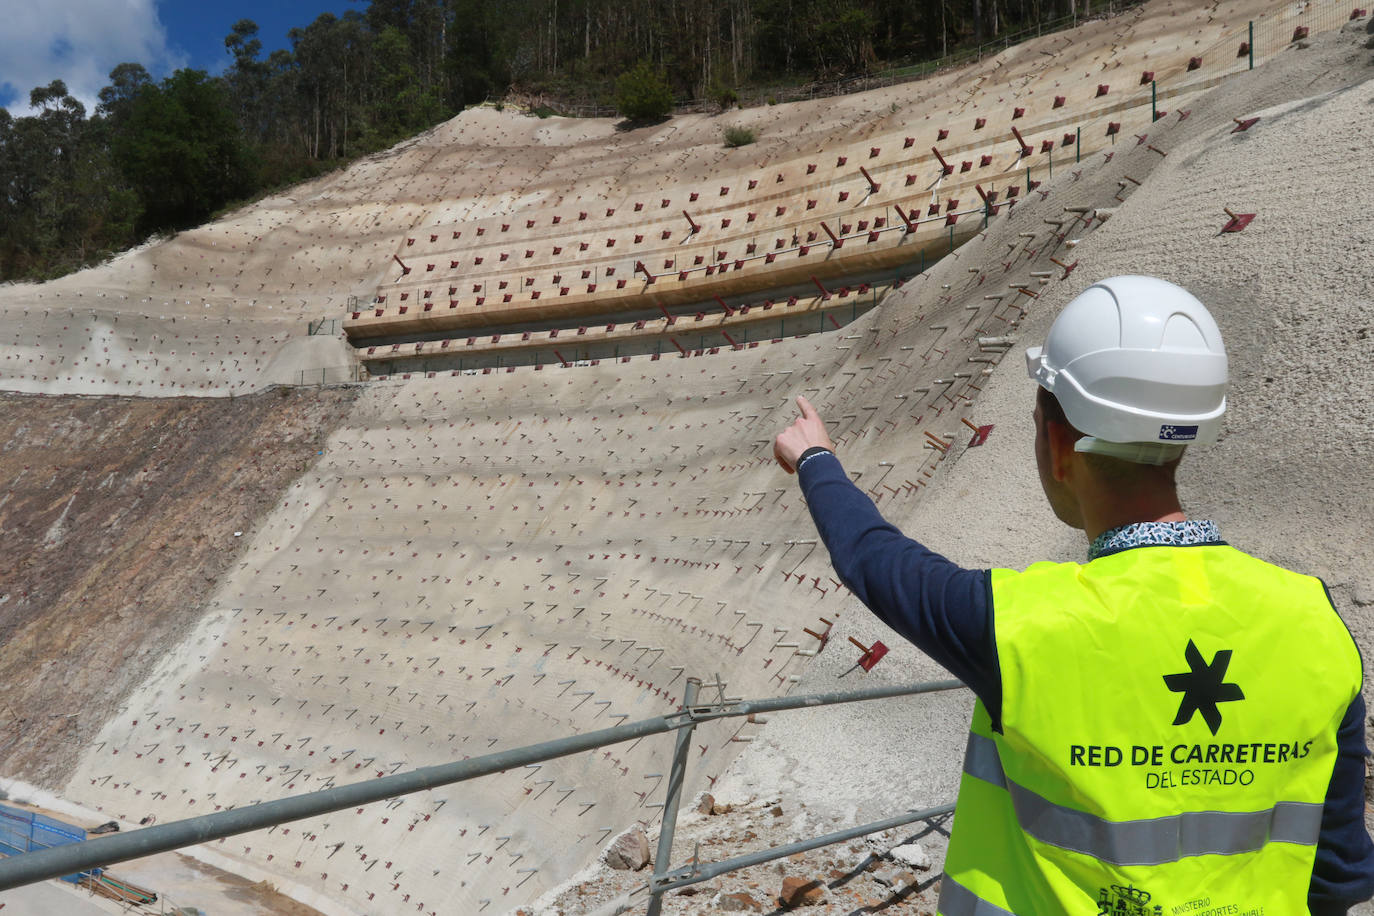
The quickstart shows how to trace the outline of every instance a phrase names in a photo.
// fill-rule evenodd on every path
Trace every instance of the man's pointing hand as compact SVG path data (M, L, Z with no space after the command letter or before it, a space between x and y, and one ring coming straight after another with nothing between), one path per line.
M797 461L806 450L812 447L819 446L833 451L834 446L826 430L824 423L815 409L803 395L796 398L800 416L775 438L774 452L776 460L789 474L795 472Z

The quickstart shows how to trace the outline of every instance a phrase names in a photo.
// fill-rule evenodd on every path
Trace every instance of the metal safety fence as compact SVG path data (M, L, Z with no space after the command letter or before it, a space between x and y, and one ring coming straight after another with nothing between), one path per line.
M85 830L35 812L0 804L0 855L13 856L36 850L47 849L82 842L88 837ZM70 883L77 883L79 876L74 873L60 875L61 879Z
M954 811L952 803L905 813L835 833L712 863L693 861L676 869L669 865L693 729L701 723L721 719L961 689L965 686L955 679L837 692L752 700L724 697L724 684L713 684L721 696L714 702L700 702L701 680L688 678L679 711L626 724L362 782L221 811L205 815L0 858L0 891L52 878L75 874L143 857L398 797L666 732L677 732L668 780L653 875L641 889L649 894L646 916L658 916L663 893L742 868L909 823L943 817Z
M369 377L364 367L359 363L327 367L320 367L296 371L295 384L299 386L319 386L341 384L364 381Z
M335 318L324 317L308 322L308 336L338 336L342 331L344 318ZM356 302L357 297L350 297L350 301Z
M1248 39L1250 48L1256 59L1264 59L1316 34L1337 29L1353 20L1363 18L1359 14L1367 11L1368 4L1357 0L1306 0L1306 2L1292 3L1254 22Z
M1002 52L1019 43L1074 28L1088 21L1115 16L1144 5L1142 0L1091 0L1086 12L1079 12L1076 5L1070 14L1003 35L978 45L962 48L938 58L908 62L897 62L883 69L843 79L756 90L739 96L742 108L847 95L926 79L941 72L981 61ZM1253 68L1255 62L1278 52L1307 36L1341 27L1359 9L1358 0L1299 0L1260 18L1241 25L1221 43ZM617 116L616 107L603 103L573 102L556 106L561 117L602 118ZM705 98L676 101L673 114L686 114L711 110L719 104ZM1245 49L1240 52L1240 42L1245 41Z

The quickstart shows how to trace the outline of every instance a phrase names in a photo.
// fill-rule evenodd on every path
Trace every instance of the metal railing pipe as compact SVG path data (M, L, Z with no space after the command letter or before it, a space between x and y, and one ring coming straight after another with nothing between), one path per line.
M371 803L406 794L432 789L528 764L550 760L633 739L671 731L692 720L680 712L474 758L424 768L344 786L255 804L72 844L0 859L0 891L42 880L78 872Z
M688 752L690 748L692 732L696 724L695 719L677 732L654 863L655 879L668 870L685 772ZM688 678L683 693L684 707L689 709L695 704L701 681L696 678ZM659 916L662 903L661 894L651 890L651 899L645 916Z
M951 802L924 810L911 812L821 836L777 847L757 851L706 865L695 863L651 879L649 887L651 893L662 894L674 889L705 881L723 874L815 849L922 820L928 820L953 813L956 805Z
M942 680L864 689L858 691L836 692L721 703L687 708L687 713L694 719L701 720L833 705L965 688L964 684L956 679Z
M283 798L62 846L0 859L0 892L27 884L355 807L406 794L442 787L466 780L669 731L702 721L766 712L895 697L963 687L956 679L854 691L684 707L683 711L446 764L442 764L344 786Z

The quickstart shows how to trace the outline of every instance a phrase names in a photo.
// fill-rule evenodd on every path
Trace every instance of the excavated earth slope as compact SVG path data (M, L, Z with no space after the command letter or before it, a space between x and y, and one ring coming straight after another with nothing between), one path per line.
M5 775L44 785L60 785L70 776L78 752L161 656L177 645L197 618L214 583L232 563L242 535L272 508L281 489L314 461L326 431L348 410L353 391L281 391L236 399L49 398L0 394L0 520L6 562L0 565L0 679L12 717L0 760Z

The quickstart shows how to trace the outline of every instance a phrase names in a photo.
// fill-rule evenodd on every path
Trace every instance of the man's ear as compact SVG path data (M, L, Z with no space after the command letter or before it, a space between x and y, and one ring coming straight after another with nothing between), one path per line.
M1053 479L1060 482L1066 481L1070 473L1070 469L1076 454L1073 448L1079 435L1069 425L1052 420L1046 420L1046 431L1049 448L1050 470Z

